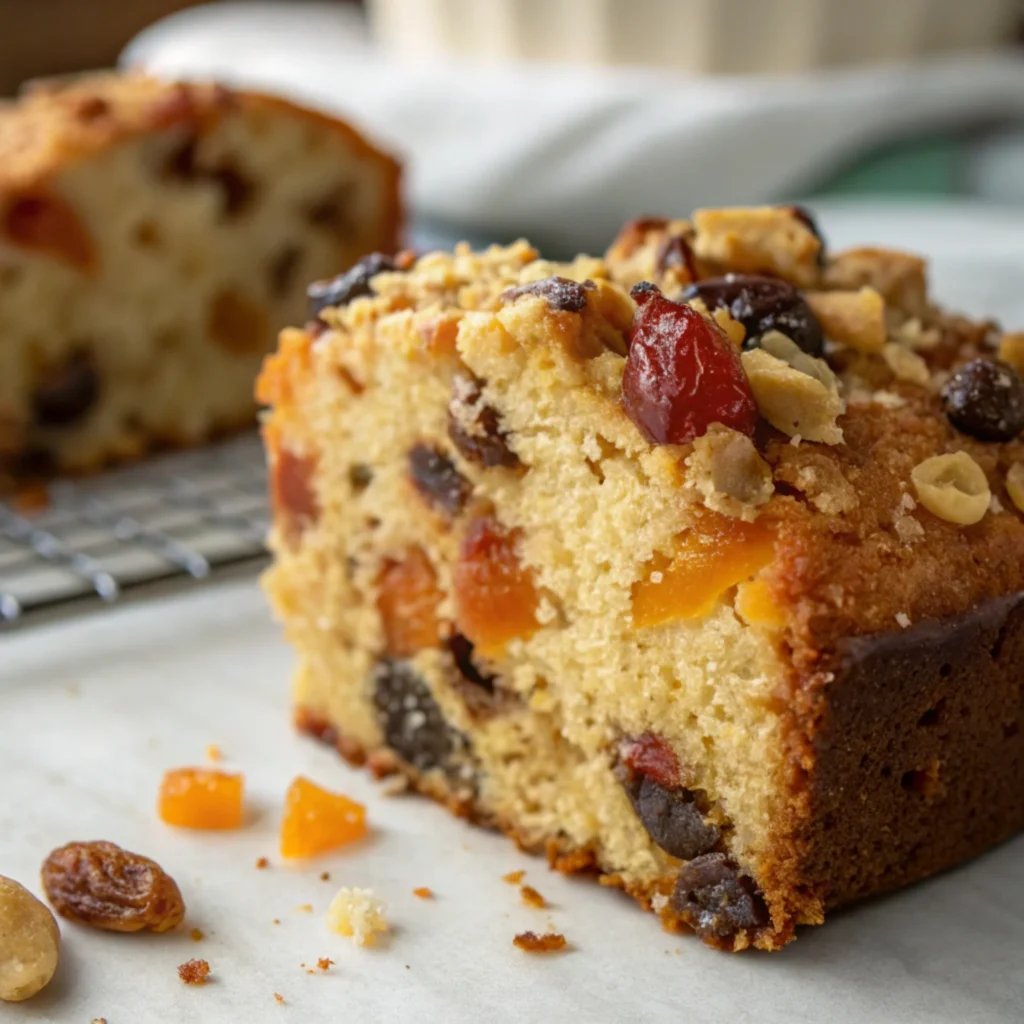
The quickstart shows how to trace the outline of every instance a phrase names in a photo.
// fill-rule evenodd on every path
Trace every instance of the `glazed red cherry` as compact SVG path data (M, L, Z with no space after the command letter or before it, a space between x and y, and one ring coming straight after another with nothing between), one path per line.
M689 306L666 299L654 285L642 283L631 292L638 305L630 333L630 345L623 378L623 403L625 412L650 442L665 444L685 444L704 434L715 421L750 436L754 433L758 411L737 350L724 333Z

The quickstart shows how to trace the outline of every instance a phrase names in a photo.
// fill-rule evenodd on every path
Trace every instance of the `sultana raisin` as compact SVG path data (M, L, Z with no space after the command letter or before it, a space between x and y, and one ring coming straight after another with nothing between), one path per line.
M47 897L60 915L70 920L102 929L121 932L153 931L162 932L172 929L182 921L186 909L176 882L157 864L148 858L125 850L109 841L71 842L51 852L43 864L42 879Z
M60 936L57 924L50 910L31 893L16 881L0 875L0 1001L18 1002L32 997L50 981L57 967L60 948Z

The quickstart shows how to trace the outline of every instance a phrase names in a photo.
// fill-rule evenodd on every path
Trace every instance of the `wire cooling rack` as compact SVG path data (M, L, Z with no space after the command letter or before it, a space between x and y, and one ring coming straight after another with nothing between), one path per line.
M198 451L174 454L82 481L60 481L49 486L47 504L36 512L23 508L24 503L0 504L0 632L32 622L50 613L112 603L159 583L189 584L211 579L231 569L260 566L267 559L264 541L269 519L264 461L258 437L254 433Z

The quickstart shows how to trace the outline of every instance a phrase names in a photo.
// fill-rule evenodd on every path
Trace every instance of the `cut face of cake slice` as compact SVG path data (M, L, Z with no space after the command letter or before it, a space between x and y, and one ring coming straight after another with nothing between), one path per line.
M398 222L398 166L344 123L271 97L205 84L168 83L137 75L100 74L36 89L0 113L0 478L91 469L162 444L187 445L255 422L252 381L281 328L305 317L307 282L348 268L368 249L395 250Z
M276 522L266 588L299 658L293 689L298 723L379 774L397 771L459 813L503 830L565 871L594 870L663 917L723 949L778 948L831 907L908 883L978 853L1024 826L1022 699L1024 527L1019 514L1024 385L1011 365L1020 347L1007 335L998 362L994 329L942 315L928 303L919 259L869 249L830 256L802 210L699 211L691 222L642 221L628 227L605 258L546 263L527 245L406 258L351 301L344 281L307 329L285 331L260 380Z

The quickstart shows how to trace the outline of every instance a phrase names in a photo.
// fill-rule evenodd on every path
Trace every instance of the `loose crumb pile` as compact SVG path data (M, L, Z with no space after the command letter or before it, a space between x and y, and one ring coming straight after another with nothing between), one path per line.
M372 945L376 934L386 932L389 926L384 914L386 909L383 903L376 898L371 890L343 887L337 893L328 909L327 922L329 928L342 935L351 936L358 945Z
M179 977L184 984L195 985L206 985L210 972L210 965L206 960L192 959L177 967Z
M556 933L548 933L539 935L531 931L526 931L515 936L512 943L518 948L530 953L546 953L560 951L566 947L566 940L563 935Z
M520 890L521 896L524 904L537 909L544 909L547 905L545 898L535 889L528 885L523 885Z

